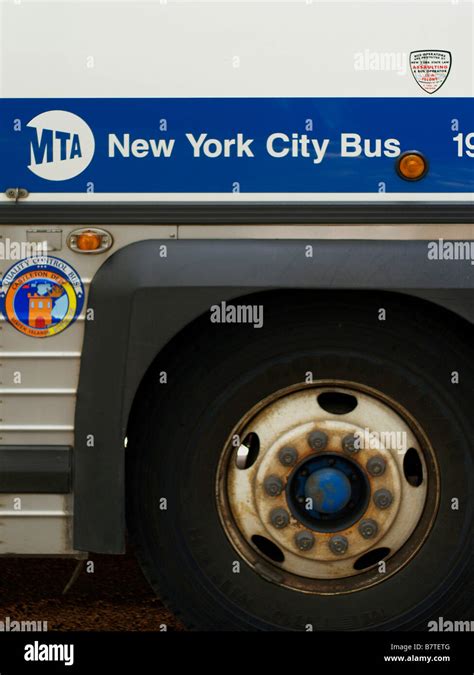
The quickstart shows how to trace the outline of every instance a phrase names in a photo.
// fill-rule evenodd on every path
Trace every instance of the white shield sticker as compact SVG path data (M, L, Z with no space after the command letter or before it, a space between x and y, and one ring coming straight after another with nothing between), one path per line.
M410 65L411 71L416 81L421 88L428 93L432 94L438 90L443 84L447 78L451 67L451 55L450 51L430 50L415 51L410 53Z

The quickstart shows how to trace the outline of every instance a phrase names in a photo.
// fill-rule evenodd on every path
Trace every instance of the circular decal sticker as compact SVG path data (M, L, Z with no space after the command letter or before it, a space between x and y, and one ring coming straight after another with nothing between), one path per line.
M9 322L19 331L31 337L48 337L60 333L73 323L81 311L84 303L84 288L78 273L67 263L61 259L48 256L38 256L21 260L8 270L1 281L0 310Z

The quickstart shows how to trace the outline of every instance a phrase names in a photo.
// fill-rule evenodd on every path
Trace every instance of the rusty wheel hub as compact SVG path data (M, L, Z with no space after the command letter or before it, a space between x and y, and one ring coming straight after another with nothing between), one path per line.
M218 507L225 530L235 547L258 572L276 582L308 592L345 592L362 588L384 579L374 576L374 569L381 561L393 573L407 562L407 552L414 554L427 536L437 504L437 498L428 500L429 489L437 491L436 463L427 439L407 412L381 394L359 385L345 383L337 386L302 386L279 392L251 410L232 432L230 439L241 439L237 446L230 444L223 453L218 472ZM405 546L416 533L415 545Z
M335 452L312 454L306 459L300 462L287 480L286 498L288 505L295 517L310 528L322 532L332 532L345 529L351 524L359 519L360 515L366 510L369 497L370 487L364 473L356 462Z

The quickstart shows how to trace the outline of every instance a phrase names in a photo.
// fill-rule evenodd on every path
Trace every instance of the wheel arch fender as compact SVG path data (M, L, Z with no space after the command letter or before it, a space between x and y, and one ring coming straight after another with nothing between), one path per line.
M453 261L428 261L425 242L326 240L322 241L268 240L188 240L184 241L144 240L119 249L100 267L91 283L88 306L94 309L94 321L86 321L75 416L74 467L74 545L76 549L101 553L123 553L125 548L125 441L130 410L142 379L159 352L179 333L214 304L259 292L273 292L277 289L318 289L325 292L340 290L391 291L411 295L447 309L474 324L474 269ZM312 245L312 257L306 257L307 245Z

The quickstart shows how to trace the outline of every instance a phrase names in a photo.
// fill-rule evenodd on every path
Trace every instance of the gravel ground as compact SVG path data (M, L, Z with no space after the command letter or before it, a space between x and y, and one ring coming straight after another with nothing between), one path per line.
M105 556L96 555L89 557L94 563L94 573L87 573L85 562L75 583L64 596L63 591L75 568L77 561L68 559L0 558L0 622L9 616L11 621L48 621L48 630L66 631L159 631L162 624L166 624L168 630L185 630L182 625L151 591L133 555L121 556Z

